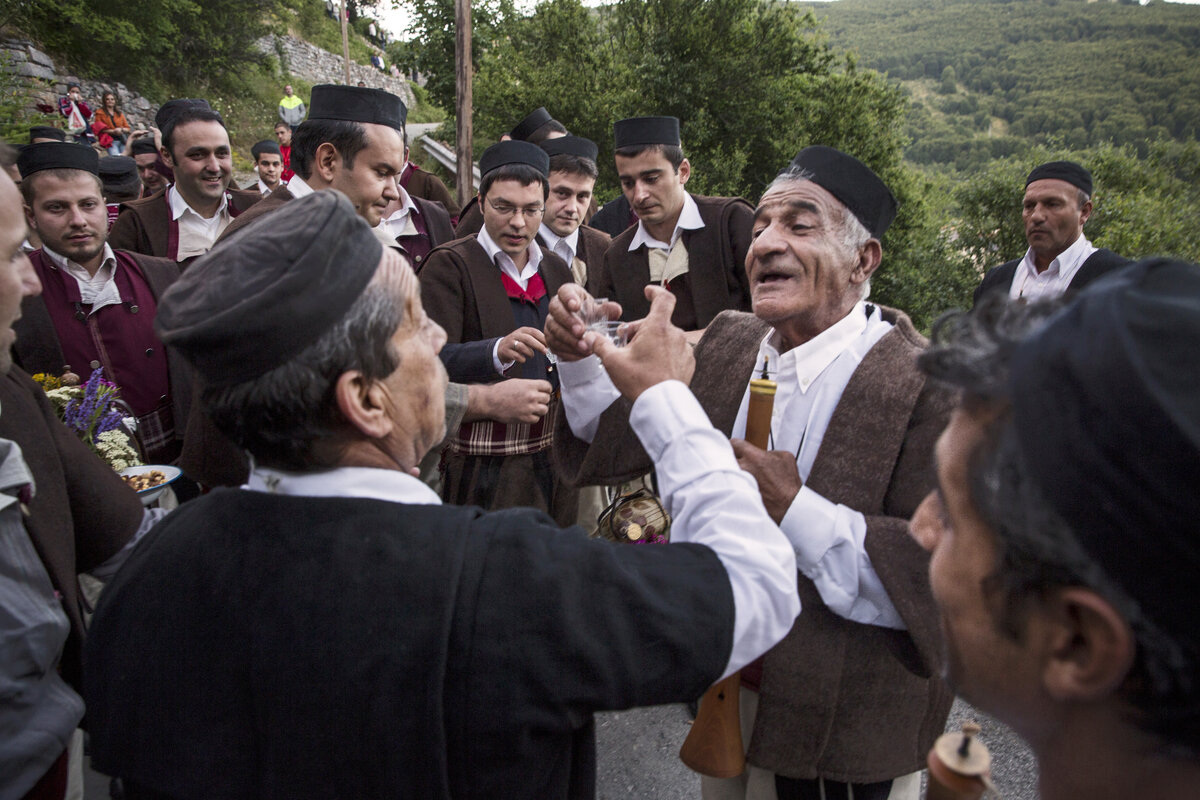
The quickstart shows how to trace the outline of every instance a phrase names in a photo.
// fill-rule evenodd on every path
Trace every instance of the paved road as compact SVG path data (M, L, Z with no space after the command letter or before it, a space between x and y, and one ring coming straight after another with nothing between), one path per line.
M623 800L627 798L644 798L656 800L689 800L699 797L699 779L678 760L678 751L691 724L684 705L663 706L597 715L597 743L598 759L597 800ZM994 758L993 779L1004 800L1036 800L1036 763L1027 748L1010 730L958 700L951 713L948 729L957 730L967 718L979 722L982 729L981 738L988 746Z
M598 757L597 800L691 800L699 797L699 778L678 760L678 751L690 727L690 719L683 705L669 705L596 715ZM1036 764L1028 750L1011 731L961 702L956 703L951 713L950 728L957 729L965 719L974 719L982 725L981 737L987 744L994 758L994 780L1004 800L1036 800ZM89 770L86 782L85 800L105 800L109 797L107 779Z

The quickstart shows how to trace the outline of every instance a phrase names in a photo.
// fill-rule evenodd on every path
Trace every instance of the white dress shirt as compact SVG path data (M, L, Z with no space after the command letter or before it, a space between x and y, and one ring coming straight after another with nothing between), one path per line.
M860 302L847 316L811 340L781 355L778 351L778 334L773 329L760 345L753 376L759 376L764 355L769 357L770 375L778 384L772 419L772 449L796 452L799 475L806 482L833 414L849 380L868 351L893 328L875 306ZM873 568L865 548L866 520L860 512L832 502L805 485L798 493L780 526L794 549L799 570L814 583L829 609L851 621L900 629L906 628ZM578 361L558 363L563 402L569 424L576 436L588 442L594 438L601 414L619 395L597 359L593 356ZM731 434L735 438L744 438L749 397L747 385Z
M310 187L299 175L294 175L287 183L288 191L292 194L293 198L298 199L313 193L315 190Z
M43 251L53 267L62 270L75 279L80 289L81 304L92 304L91 314L95 313L106 306L120 304L122 300L114 278L117 264L112 248L106 243L103 249L102 264L93 277L84 267L44 246Z
M635 234L628 248L628 252L633 252L643 245L650 249L670 250L679 239L683 230L701 230L704 226L698 207L690 193L685 193L684 205L672 234L670 242L664 242L653 237L646 228L644 222L639 220Z
M257 187L261 195L265 197L275 190L268 186L259 178L257 181ZM275 188L288 185L287 182L281 179Z
M382 224L393 242L399 236L415 236L418 232L411 215L416 206L405 189L397 183L401 203L401 207L387 218L381 221Z
M536 240L531 241L527 249L527 258L525 267L518 270L513 259L498 246L483 227L477 233L477 240L487 254L490 261L519 285L523 290L528 288L528 283L538 271L543 255L541 248ZM493 365L498 373L503 374L516 363L511 361L506 362L499 359L498 350L501 339L497 339L493 349Z
M228 206L228 194L223 194L217 212L210 218L206 218L194 211L178 191L173 183L168 190L168 198L172 217L178 224L179 239L176 259L180 261L206 253L213 245L232 219Z
M667 381L650 388L633 404L630 423L655 463L663 502L673 519L672 541L704 544L714 550L729 576L735 608L732 650L724 675L729 675L769 649L789 632L800 607L795 585L795 558L791 547L765 512L754 479L739 468L727 439L713 427L687 387L676 381ZM438 496L416 478L400 471L345 467L312 474L289 473L254 466L244 489L289 495L359 497L402 503L440 504Z
M561 237L543 222L540 227L539 232L548 249L564 260L570 267L578 252L579 231L578 227L566 237Z
M1041 298L1055 298L1060 296L1066 291L1075 275L1086 260L1098 249L1081 234L1074 243L1052 260L1047 268L1039 274L1035 265L1033 249L1029 248L1016 270L1009 291L1010 300L1021 298L1030 301Z

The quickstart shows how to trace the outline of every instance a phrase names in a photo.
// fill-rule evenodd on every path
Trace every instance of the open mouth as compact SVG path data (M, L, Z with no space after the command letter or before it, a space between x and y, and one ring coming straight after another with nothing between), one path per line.
M791 275L780 271L768 270L758 272L754 277L754 285L767 285L786 281L791 279Z

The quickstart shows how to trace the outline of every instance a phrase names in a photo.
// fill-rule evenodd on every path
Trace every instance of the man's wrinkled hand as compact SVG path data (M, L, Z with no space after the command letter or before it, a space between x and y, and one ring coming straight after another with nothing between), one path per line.
M543 332L533 327L521 327L501 339L497 351L497 355L500 361L506 363L512 362L523 363L533 356L535 352L547 353L548 350Z
M670 323L676 297L661 287L651 285L646 287L646 296L652 302L648 316L637 325L636 333L627 346L619 347L606 338L594 332L588 333L587 337L595 352L600 358L615 387L627 398L634 401L648 388L663 381L676 380L689 384L695 369L693 349L687 341L684 332Z
M592 354L592 347L585 337L586 327L576 314L591 296L578 284L569 283L561 286L555 297L551 299L545 330L545 339L551 351L562 361L575 361ZM621 306L614 302L608 302L604 309L609 318L613 320L619 319L621 312Z
M765 509L776 524L780 524L803 485L797 467L795 454L784 450L765 451L741 439L730 439L739 467L751 474L757 481Z

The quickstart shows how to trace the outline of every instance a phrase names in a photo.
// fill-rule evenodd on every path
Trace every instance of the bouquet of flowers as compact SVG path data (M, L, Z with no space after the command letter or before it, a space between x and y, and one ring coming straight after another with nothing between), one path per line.
M103 378L103 368L96 368L83 386L66 384L62 379L40 373L32 377L42 386L63 423L71 430L95 453L117 471L142 463L128 435L120 425L128 412L123 412L124 404L120 402L118 387Z

